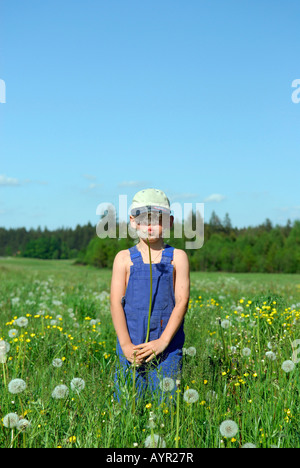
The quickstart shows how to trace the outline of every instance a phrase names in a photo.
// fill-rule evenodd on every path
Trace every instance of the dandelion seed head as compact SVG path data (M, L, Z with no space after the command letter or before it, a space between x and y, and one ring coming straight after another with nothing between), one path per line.
M229 320L225 319L226 320L222 320L221 323L221 327L225 329L227 329L231 326L231 322Z
M186 354L190 356L195 356L197 351L196 352L196 348L191 346L192 347L190 347L186 349Z
M287 373L293 371L295 367L295 363L294 362L290 360L287 360L283 362L281 367L283 371Z
M199 393L194 389L189 389L185 391L183 397L184 401L185 401L188 403L194 403L198 401L199 397Z
M30 429L31 425L31 422L25 419L20 419L17 425L18 426L16 426L19 431L23 431L23 432L29 429Z
M58 368L62 367L63 363L63 361L61 359L57 358L52 361L52 366L56 368Z
M18 394L22 392L26 389L26 384L24 380L20 379L13 379L8 385L8 391L13 394Z
M3 417L3 423L4 427L8 428L12 428L16 427L19 422L19 416L15 413L10 413Z
M276 355L273 351L269 351L265 353L266 357L270 360L272 361L276 360Z
M27 327L28 323L28 319L25 317L19 317L15 322L17 326L18 326L22 328L23 328Z
M63 385L60 385L56 386L52 393L52 398L57 399L62 399L66 398L69 394L69 390L67 386L62 384Z
M159 385L160 385L161 390L164 392L170 391L170 392L174 389L175 385L175 383L173 379L168 377L164 377L166 378L163 378Z
M85 381L83 379L79 378L73 378L70 385L71 385L71 389L74 391L80 392L81 391L85 388Z
M220 429L220 432L223 437L230 438L234 437L237 434L238 430L238 425L232 420L226 420L222 422L219 429Z
M246 347L242 349L242 355L246 357L247 357L251 355L251 349L247 347Z

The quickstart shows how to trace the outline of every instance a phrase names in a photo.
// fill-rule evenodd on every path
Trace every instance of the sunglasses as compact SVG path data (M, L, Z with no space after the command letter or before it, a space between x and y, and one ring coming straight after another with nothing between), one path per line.
M152 214L144 213L146 214L141 214L137 216L134 218L136 223L139 225L150 225L148 224L155 225L159 225L162 221L162 214L156 213L150 213Z

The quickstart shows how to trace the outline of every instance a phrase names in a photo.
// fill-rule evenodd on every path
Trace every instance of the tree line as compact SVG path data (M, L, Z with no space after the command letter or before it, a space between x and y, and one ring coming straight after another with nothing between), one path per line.
M95 227L90 223L83 226L77 225L75 229L67 228L61 228L51 231L46 228L28 229L22 228L10 229L0 228L0 256L17 256L45 259L66 259L77 258L79 252L87 248L88 244L95 235Z
M185 250L189 258L191 271L263 272L282 273L300 273L300 221L287 222L285 226L273 226L269 218L260 226L240 228L233 228L228 213L222 221L214 211L208 223L204 223L204 245L199 249L185 249L185 243L190 240L183 234L181 238L175 238L174 233L174 225L170 232L170 237L164 241L177 248ZM26 257L49 259L75 258L76 262L86 265L91 265L101 268L112 268L114 258L118 251L126 249L134 245L134 241L129 235L125 238L118 238L119 225L116 221L117 237L113 238L99 238L94 227L90 223L85 226L78 226L74 229L59 229L52 231L37 229L28 231L24 228L7 230L0 227L0 255L18 255ZM196 214L192 213L192 226L196 227Z

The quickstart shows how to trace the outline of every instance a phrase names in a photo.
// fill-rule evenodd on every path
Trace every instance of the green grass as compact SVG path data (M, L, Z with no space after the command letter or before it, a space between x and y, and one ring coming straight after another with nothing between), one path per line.
M191 300L185 323L186 348L196 348L185 354L182 378L175 400L165 393L163 404L158 396L148 395L136 402L132 399L133 389L130 385L121 404L114 401L115 335L110 316L109 297L101 292L109 292L111 271L73 265L73 261L46 261L31 259L9 258L0 260L0 337L11 345L5 363L0 364L0 389L1 395L0 422L0 447L143 447L147 436L159 435L168 448L197 447L240 447L250 442L259 447L299 447L300 429L298 410L299 398L299 364L295 363L294 371L286 373L281 368L283 362L292 358L293 352L292 343L300 337L299 328L300 306L300 275L231 274L227 273L191 273ZM32 424L26 432L5 427L2 419L9 413L17 413ZM234 420L238 426L238 433L232 437L222 437L219 428L223 420ZM26 381L26 391L13 395L8 390L8 383L17 377ZM54 387L66 384L70 393L61 401L51 397ZM79 393L71 389L70 382L75 377L85 380L85 388ZM187 388L196 390L199 398L195 403L188 403L183 399ZM21 317L29 319L26 328L19 328L15 321ZM63 361L62 367L54 368L51 361L58 358ZM272 350L277 358L272 362L265 354ZM10 336L13 329L18 329L18 336ZM250 349L250 356L244 356L245 348Z

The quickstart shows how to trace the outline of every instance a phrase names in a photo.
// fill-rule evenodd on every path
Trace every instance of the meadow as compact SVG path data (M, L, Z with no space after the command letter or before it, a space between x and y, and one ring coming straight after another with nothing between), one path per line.
M92 447L109 448L141 448L155 446L171 448L300 448L299 391L300 331L300 274L216 273L192 272L190 302L185 321L186 338L181 381L162 381L160 393L136 400L133 384L123 389L123 400L119 404L114 397L115 335L110 316L109 294L111 270L76 265L70 260L43 260L15 258L1 258L0 263L0 447L57 448ZM176 385L176 392L172 397L170 390Z

